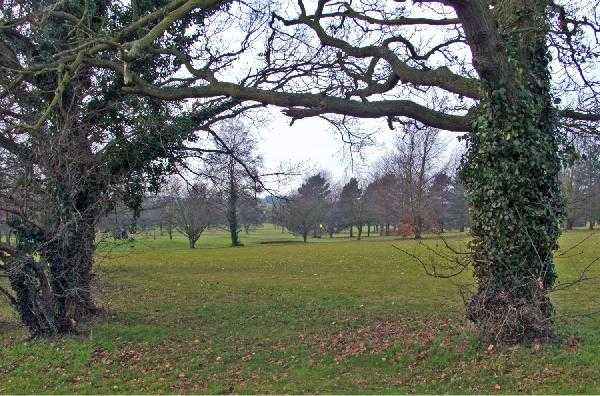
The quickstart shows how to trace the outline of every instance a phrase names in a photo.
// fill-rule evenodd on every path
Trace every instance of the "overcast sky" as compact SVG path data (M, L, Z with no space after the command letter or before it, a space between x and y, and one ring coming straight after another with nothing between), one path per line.
M367 178L374 164L387 152L391 150L397 131L390 131L385 120L364 120L358 121L364 131L375 132L373 145L362 150L362 155L356 155L350 156L348 146L343 143L338 133L326 121L316 118L298 120L290 127L288 117L283 116L277 108L270 106L268 119L258 125L259 150L263 157L266 171L276 170L281 163L301 164L305 173L314 173L318 171L326 171L335 182L344 183L351 177ZM443 132L440 139L448 145L447 154L448 158L457 147L456 133ZM291 183L295 188L301 180L297 180Z

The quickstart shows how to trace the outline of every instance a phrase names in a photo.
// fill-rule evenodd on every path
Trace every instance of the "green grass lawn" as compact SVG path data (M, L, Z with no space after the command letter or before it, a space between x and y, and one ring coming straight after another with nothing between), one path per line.
M600 318L590 313L600 308L600 282L594 279L553 295L562 342L552 345L491 348L479 343L464 318L460 287L473 281L468 273L448 280L429 278L415 260L392 247L396 245L427 260L435 259L431 252L413 241L374 237L354 242L343 236L301 243L294 237L267 227L241 237L245 247L229 248L227 236L217 231L203 235L194 251L180 235L170 242L166 237L139 236L135 242L100 243L96 270L99 299L107 314L82 327L86 334L57 341L22 341L27 336L5 302L0 300L0 393L440 393L600 393ZM600 234L596 234L556 259L562 282L575 279L588 263L600 255ZM583 239L588 232L576 231L563 236L560 247L565 250ZM451 235L448 242L459 248L466 244L464 235ZM442 241L428 237L426 245L443 250ZM598 266L592 268L590 276L600 275Z

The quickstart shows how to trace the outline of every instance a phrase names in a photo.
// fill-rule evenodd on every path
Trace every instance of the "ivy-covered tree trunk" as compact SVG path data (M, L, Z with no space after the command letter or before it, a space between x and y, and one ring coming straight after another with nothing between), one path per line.
M33 229L28 229L23 225L19 226L20 242L10 253L9 259L5 259L10 285L15 294L13 305L33 337L51 337L75 332L77 322L97 311L92 295L92 271L95 229L93 222L79 220L71 218L69 222L61 223L57 233L37 239Z
M73 219L70 224L66 224L60 238L46 250L46 259L50 265L50 269L52 289L55 295L57 327L60 333L70 333L75 331L76 324L82 319L97 311L92 294L92 270L95 247L95 227L92 219Z
M553 255L560 232L560 222L564 211L558 176L561 165L559 136L552 106L548 68L549 58L545 38L547 30L545 23L546 1L506 0L499 3L493 11L493 19L486 22L499 25L497 31L505 33L496 37L487 37L496 47L496 63L486 63L487 52L495 48L477 48L479 73L487 83L485 94L473 124L473 132L469 138L466 164L463 174L471 205L472 259L479 288L468 305L467 316L478 325L485 338L513 342L537 338L545 339L552 336L553 307L546 294L556 279ZM470 9L475 17L486 17L479 10ZM467 34L475 34L466 27Z
M42 259L48 267L51 290L54 295L53 301L56 331L60 334L75 333L77 322L98 311L92 295L93 266L95 247L96 221L100 212L97 206L99 202L98 189L93 184L94 177L89 179L87 184L71 183L69 178L65 180L57 180L57 185L55 189L55 197L56 207L51 216L54 224L50 227L52 236L42 243L39 252ZM77 180L84 180L80 177L75 177L77 171L72 168L64 172Z
M40 203L46 206L40 210L41 216L28 219L16 217L11 225L16 231L18 242L14 248L9 250L3 260L9 268L7 272L11 288L14 292L13 305L33 337L51 337L75 332L77 323L97 311L92 294L92 269L95 247L96 222L100 213L100 192L103 186L102 182L96 182L98 175L90 175L86 166L75 166L77 156L72 156L70 163L60 162L51 168L56 171L52 179L48 178L43 185L48 194L48 200Z

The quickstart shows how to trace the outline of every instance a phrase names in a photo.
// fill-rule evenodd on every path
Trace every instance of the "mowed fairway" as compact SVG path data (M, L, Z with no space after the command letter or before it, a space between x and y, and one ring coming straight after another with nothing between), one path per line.
M96 321L82 326L86 334L59 341L23 341L26 335L4 300L0 300L0 393L454 393L600 393L600 316L589 314L600 309L600 282L595 279L552 295L557 307L557 326L563 341L554 345L534 345L509 348L480 345L464 318L459 286L471 282L469 273L450 279L429 278L417 261L393 248L394 244L429 261L435 256L414 241L373 238L353 242L341 236L303 244L291 236L266 227L241 238L247 246L229 249L227 236L217 232L202 236L195 251L187 248L185 239L140 238L135 242L100 246L97 265L99 300L106 313ZM565 282L578 278L580 270L600 255L600 234L595 234L576 247L589 233L577 230L561 237L561 249L575 247L557 259L561 281ZM465 235L450 235L448 240L454 247L463 248L466 242ZM443 252L443 242L432 238L423 242ZM592 277L600 275L600 262L589 271Z

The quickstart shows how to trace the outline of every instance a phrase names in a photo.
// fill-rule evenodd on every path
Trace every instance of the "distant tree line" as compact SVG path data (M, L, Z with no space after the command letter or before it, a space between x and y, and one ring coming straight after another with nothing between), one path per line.
M563 188L563 193L566 199L566 214L564 225L566 229L573 229L573 227L578 227L587 226L591 231L600 221L600 139L587 138L585 139L579 138L576 143L579 154L577 160L567 167L562 170L561 177Z
M442 233L448 230L464 231L469 226L468 201L456 164L442 162L443 148L436 129L426 128L398 136L392 152L383 157L367 180L350 179L345 185L336 186L323 172L308 176L296 191L284 198L262 199L258 196L262 190L253 177L261 166L261 159L255 154L256 144L247 128L238 122L229 122L220 134L223 143L234 155L213 154L205 157L202 161L210 165L204 173L195 175L194 183L173 180L164 186L159 194L143 198L140 211L136 214L126 204L116 205L100 220L99 229L117 239L129 239L141 232L172 238L176 231L188 238L190 248L194 248L202 233L209 228L229 231L232 246L240 246L239 232L247 233L266 222L270 222L300 236L306 241L310 237L319 238L346 231L353 237L395 235L420 239L425 232ZM561 179L567 204L563 228L585 227L593 230L600 222L600 140L587 138L576 141L577 160L562 170ZM16 235L8 224L9 214L0 211L0 240L8 244L16 244Z
M442 233L448 230L464 231L469 225L467 196L455 163L444 164L442 158L444 148L435 129L424 128L413 133L398 136L392 152L383 157L367 180L352 178L343 186L335 186L323 172L308 176L297 190L285 198L271 199L268 204L257 196L261 189L232 156L215 155L210 157L212 173L203 177L205 181L185 187L180 183L170 183L160 196L145 198L142 213L133 221L131 211L124 207L117 208L102 221L102 229L111 232L116 239L128 238L130 233L146 230L173 238L173 232L178 231L187 237L192 248L204 230L211 228L225 229L230 233L233 247L240 245L239 231L248 232L268 221L302 237L305 242L310 237L319 238L346 231L353 237L395 235L420 239L425 232ZM567 211L563 225L565 229L585 226L592 230L600 220L600 142L588 139L577 142L578 159L562 171L561 178L567 203ZM256 170L260 165L260 159L254 155L255 143L244 128L230 126L229 132L221 135L240 156ZM5 226L0 224L0 231L9 237Z
M348 231L350 237L362 238L376 233L381 236L398 235L420 239L425 232L441 233L450 229L464 232L469 225L468 200L457 164L443 162L444 147L435 128L421 127L407 134L399 135L394 146L394 150L380 161L370 178L363 180L352 178L344 185L337 189L324 173L317 173L306 178L300 188L285 199L275 200L269 216L271 222L303 237L305 242L310 236L319 238L325 235L332 237L336 233ZM585 226L592 230L600 223L600 139L579 139L575 143L577 152L575 161L563 169L561 176L566 202L566 214L562 224L566 230ZM418 128L414 124L408 128Z
M117 207L102 219L100 229L109 233L116 239L128 239L133 234L139 231L151 231L155 237L156 230L161 235L166 233L171 240L175 232L179 232L187 237L190 248L195 248L198 240L204 231L210 228L226 230L231 235L231 246L241 246L239 232L247 232L265 223L265 208L257 194L262 191L258 171L262 165L262 160L256 153L256 143L248 127L238 120L223 122L214 138L218 152L206 154L196 159L197 170L189 169L190 178L172 177L169 182L164 184L157 195L145 197L138 213L133 212L123 205Z
M424 232L444 232L448 227L463 231L468 225L468 218L466 196L458 174L450 165L442 163L443 148L436 129L424 128L416 133L399 135L392 152L384 157L368 180L362 181L352 178L340 188L335 188L323 173L318 173L307 178L299 189L284 200L276 202L272 212L272 222L302 236L305 242L309 236L320 237L324 234L331 236L347 229L351 237L361 238L372 234L413 236L417 239L421 238Z

